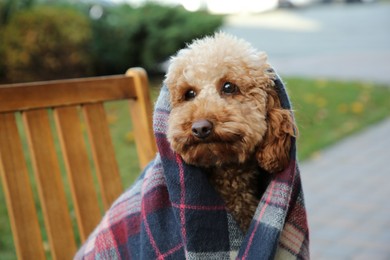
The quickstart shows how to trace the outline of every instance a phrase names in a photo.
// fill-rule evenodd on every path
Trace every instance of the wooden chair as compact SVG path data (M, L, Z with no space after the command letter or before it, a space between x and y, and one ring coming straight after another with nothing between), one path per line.
M72 259L77 249L60 170L52 129L56 128L65 164L81 241L84 241L99 222L102 216L94 183L80 117L81 110L86 125L104 208L107 209L123 190L118 170L103 103L114 100L130 100L130 108L133 121L133 129L141 169L155 156L156 148L152 128L152 110L148 90L146 73L142 68L129 69L126 75L42 82L0 86L0 171L18 259L45 259L45 253L31 186L16 118L16 113L21 113L32 163L51 253L53 259ZM55 127L50 124L49 115L54 115Z

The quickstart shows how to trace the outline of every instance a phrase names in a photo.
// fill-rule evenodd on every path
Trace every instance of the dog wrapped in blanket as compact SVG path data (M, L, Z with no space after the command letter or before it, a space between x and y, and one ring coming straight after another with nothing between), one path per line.
M106 213L102 221L76 255L76 259L235 259L309 259L309 248L308 229L302 189L296 157L295 138L296 129L287 93L281 80L268 64L265 54L254 49L249 43L223 33L218 34L195 41L172 58L165 80L155 107L153 126L159 152L135 183L118 199Z

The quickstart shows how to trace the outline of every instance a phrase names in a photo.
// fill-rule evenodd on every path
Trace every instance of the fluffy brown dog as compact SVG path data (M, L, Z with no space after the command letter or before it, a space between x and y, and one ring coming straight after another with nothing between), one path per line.
M170 92L172 109L169 119L168 138L173 150L180 154L185 162L205 169L209 176L211 182L226 202L226 206L238 223L243 231L247 230L260 198L268 178L264 172L273 173L279 172L287 166L289 159L291 136L294 136L295 126L290 111L282 109L274 85L275 74L267 63L267 58L265 54L254 49L249 43L223 33L218 33L212 37L208 37L195 41L172 58L165 82ZM262 179L263 185L258 181Z

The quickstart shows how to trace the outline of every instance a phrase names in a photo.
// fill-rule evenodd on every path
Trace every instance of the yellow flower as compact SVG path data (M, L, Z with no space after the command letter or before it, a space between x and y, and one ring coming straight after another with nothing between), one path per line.
M117 115L113 114L114 113L109 113L107 116L107 120L110 125L114 124L117 120L118 119Z
M125 137L126 141L131 143L134 142L135 139L133 131L130 131L126 133Z
M363 104L360 102L355 102L351 104L351 111L356 114L361 114L363 112L364 108Z
M326 99L322 97L318 97L316 100L316 103L318 107L322 108L326 106L327 105L327 101Z
M341 104L339 104L338 109L339 112L342 113L347 113L348 111L348 105L343 103Z
M314 152L309 156L313 159L316 160L318 160L322 158L322 153L320 151L316 151Z
M318 88L322 88L326 87L327 83L328 82L324 79L320 78L316 80L316 83Z
M311 94L305 94L304 96L304 100L308 103L312 103L315 99L315 95Z
M361 102L366 103L370 100L371 96L371 94L369 90L364 90L366 91L362 91L359 96L359 98L358 98Z

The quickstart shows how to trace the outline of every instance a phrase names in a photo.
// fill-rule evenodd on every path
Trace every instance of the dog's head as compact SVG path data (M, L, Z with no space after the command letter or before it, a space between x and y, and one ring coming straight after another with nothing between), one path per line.
M172 58L165 82L170 92L172 109L169 118L167 136L173 150L180 154L187 163L203 167L218 166L229 164L242 164L253 157L257 158L260 167L270 172L277 172L283 169L289 161L290 138L294 133L294 125L290 111L282 109L278 96L274 88L274 74L267 63L267 57L263 52L259 52L248 43L223 33L218 33L214 36L195 41L185 49L180 50L176 56Z

